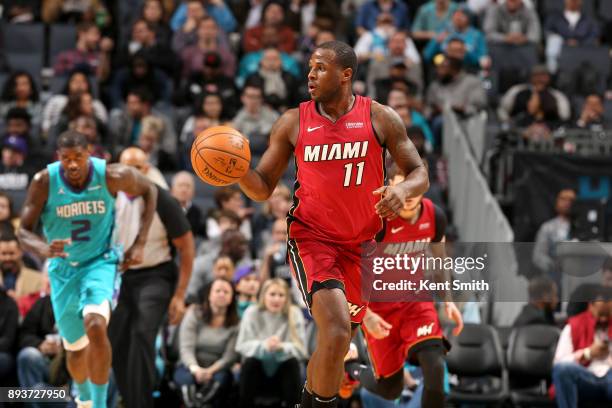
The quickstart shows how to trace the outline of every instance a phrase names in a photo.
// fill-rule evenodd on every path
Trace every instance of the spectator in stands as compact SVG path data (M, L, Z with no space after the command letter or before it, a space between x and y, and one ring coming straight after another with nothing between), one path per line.
M194 45L197 41L197 31L200 23L207 15L206 11L205 11L201 0L191 0L186 2L186 16L184 21L176 27L172 26L174 33L172 40L172 49L178 53L184 48L189 45Z
M172 31L167 21L166 10L165 10L161 0L145 0L142 9L141 17L155 32L156 41L160 44L167 46L171 45Z
M400 89L394 89L389 92L386 104L395 110L399 113L402 109L406 109L408 113L408 118L402 118L406 127L415 126L419 127L422 131L427 145L427 150L431 150L435 145L433 134L424 116L414 108L413 96Z
M430 84L425 99L428 115L432 124L436 147L441 145L442 118L441 114L445 105L447 105L456 113L462 115L471 115L486 107L486 95L481 82L476 76L466 73L463 68L463 62L454 58L445 57L436 68L437 79Z
M222 27L225 32L232 32L236 30L236 21L231 11L227 6L223 0L187 0L178 6L171 20L170 25L175 32L191 19L194 13L190 13L191 9L194 9L198 7L193 3L199 3L203 7L203 11L214 19L218 26Z
M466 49L465 55L463 60L466 66L488 68L490 61L488 57L488 51L485 38L482 32L470 25L470 18L469 11L464 7L460 7L452 15L452 22L447 30L441 32L427 44L423 56L426 61L432 62L434 57L441 53L446 53L448 46L451 41L462 41Z
M556 217L543 223L538 230L536 236L532 259L534 264L544 273L554 278L556 282L560 282L560 276L555 266L556 248L556 243L569 239L570 221L570 215L572 206L576 198L576 192L572 189L567 188L560 191L557 196L555 206Z
M195 303L199 292L204 285L212 280L212 271L215 260L221 256L228 256L237 268L246 264L250 264L251 262L248 252L248 242L240 231L234 228L223 230L220 239L220 249L217 251L210 251L202 252L200 249L196 258L192 275L188 286L186 298L188 303Z
M563 46L575 47L579 46L594 45L599 42L599 27L595 19L581 12L583 0L565 0L565 6L563 11L551 14L547 18L545 23L546 39L546 49L547 65L551 73L556 73L558 66L558 59L561 53Z
M142 88L147 88L152 92L154 99L154 104L160 103L167 104L170 102L171 92L171 82L167 75L161 70L157 68L150 62L146 53L141 50L134 55L129 61L129 65L119 69L115 72L113 80L109 90L111 102L111 108L120 108L128 93L131 89Z
M264 100L263 91L260 84L255 82L247 82L242 92L241 101L243 106L232 120L233 126L249 139L251 151L255 155L262 155L268 144L269 134L272 126L279 117L278 113L262 103ZM289 92L295 92L292 88Z
M532 69L530 83L516 85L510 88L501 99L498 114L502 121L508 121L512 120L517 126L526 127L536 122L543 122L550 128L560 124L570 119L571 110L568 98L561 92L551 87L550 84L551 78L546 66L538 65Z
M170 78L175 78L181 71L177 69L178 65L178 58L172 49L166 43L160 42L157 38L154 25L143 19L139 19L133 24L130 41L120 51L115 61L115 67L120 69L128 66L137 55L142 57L153 67L162 71ZM151 3L156 5L156 2Z
M216 189L214 194L214 198L218 209L223 210L230 210L237 214L241 220L240 230L248 242L252 239L252 232L250 218L254 211L253 207L246 207L245 204L244 197L239 188L234 185L223 187ZM207 219L207 236L210 240L220 236L221 232L218 223L212 218Z
M4 124L5 122L5 127L4 131L6 136L14 135L26 141L26 145L31 152L37 152L40 148L41 141L32 135L32 129L31 118L27 110L23 108L13 107L6 114Z
M182 88L178 93L177 98L180 105L190 105L195 106L197 102L203 94L219 94L222 100L224 108L228 117L233 117L237 111L238 101L238 91L235 85L234 79L223 74L221 57L217 51L206 52L203 58L203 63L202 70L194 73L183 83Z
M67 75L75 69L81 68L85 68L95 73L98 80L103 81L107 79L110 73L111 53L114 45L112 40L106 37L101 38L100 31L98 27L92 23L80 23L77 27L77 41L75 49L64 51L57 55L56 59L53 66L55 75Z
M261 211L255 214L253 220L253 245L255 253L259 253L269 239L274 224L277 219L286 217L292 203L291 193L289 189L285 184L279 183L275 188L270 196L264 204Z
M39 271L32 270L24 265L23 260L23 253L13 229L12 225L2 225L0 236L0 285L5 289L7 294L17 301L21 298L41 291L43 282Z
M276 28L278 35L278 49L286 53L291 53L296 50L296 39L293 30L285 24L285 11L282 4L278 1L273 0L266 3L262 11L261 23L257 26L249 29L245 32L243 40L243 49L245 53L253 52L261 50L266 47L264 40L264 32L267 27L272 27Z
M193 115L189 116L185 122L181 131L180 138L182 140L187 140L193 131L196 117L202 115L209 120L208 126L217 126L222 124L226 118L226 115L224 109L223 101L219 93L204 93L199 97L195 107L194 105L195 111Z
M394 26L393 16L390 13L384 12L378 14L376 21L376 26L369 30L363 32L359 37L354 48L356 54L360 62L385 58L389 54L388 43L391 37L398 29Z
M80 116L70 122L69 128L85 135L88 141L88 150L93 157L101 158L107 160L111 159L110 153L103 144L98 134L96 120L89 116Z
M94 21L101 28L106 27L110 22L109 13L105 6L105 2L100 0L80 0L76 1L64 0L46 0L42 2L42 8L41 13L43 21L48 24L59 22L65 22L74 23L82 21Z
M25 317L21 326L18 343L19 349L17 360L19 383L21 387L34 387L49 384L50 380L50 363L55 358L65 358L61 352L62 347L60 337L55 326L55 321L50 296L46 296L37 300Z
M412 26L412 35L415 40L424 41L428 41L432 39L441 32L445 30L451 20L451 17L457 8L457 4L450 0L431 0L426 4L422 5L418 10Z
M0 173L0 190L9 191L13 190L25 192L35 171L34 167L26 160L28 153L28 148L26 140L16 135L9 135L4 138L1 152Z
M17 214L15 214L14 209L13 202L11 196L5 192L0 190L0 224L4 223L8 223L14 227L16 227L15 223Z
M220 55L222 62L222 70L225 75L231 77L235 74L236 66L236 58L229 48L228 44L220 39L220 35L218 26L214 19L210 17L205 17L198 23L197 34L197 41L192 45L180 50L180 55L183 66L183 77L188 77L194 73L202 71L205 53L213 51Z
M420 91L419 85L413 82L409 78L410 71L403 59L395 59L390 61L388 76L377 79L373 85L374 89L373 91L377 100L383 101L387 99L389 94L392 90L400 90L408 94L418 94Z
M417 85L419 93L423 90L423 82L421 60L419 53L412 39L404 31L397 31L389 38L388 47L388 53L385 58L372 59L369 64L366 81L370 97L382 100L376 92L375 85L376 81L383 79L387 79L390 75L390 71L392 66L402 62L406 68L406 72L405 79Z
M240 62L236 81L238 86L240 87L244 86L245 80L250 74L257 72L260 66L260 62L263 56L263 50L258 51L250 52L243 56ZM275 48L279 48L280 35L277 26L265 26L261 39L263 49L271 47ZM296 58L281 50L281 60L283 69L294 75L297 78L303 74L302 70Z
M216 278L202 289L199 304L190 306L180 327L179 344L181 365L179 365L174 374L175 383L181 387L182 394L185 402L194 404L196 398L199 404L206 403L219 408L230 406L229 399L233 381L231 367L238 359L238 355L235 350L238 331L239 318L237 314L235 293L231 281L221 278ZM197 390L202 394L201 398L194 397Z
M545 276L538 276L530 280L528 288L529 302L523 308L513 323L513 327L518 327L539 324L550 325L555 326L554 313L558 303L558 291L556 283L551 279Z
M488 41L495 43L503 43L513 45L538 44L541 38L541 29L540 22L535 10L526 6L522 0L506 0L505 4L491 4L487 10L483 24L483 28Z
M102 140L107 140L107 128L106 123L100 121L95 115L93 104L93 96L88 92L81 92L70 95L57 123L51 130L48 136L49 145L56 146L57 137L63 132L68 130L70 122L74 121L79 117L84 116L93 119L96 123L96 129Z
M170 156L176 155L177 143L177 136L171 122L164 114L152 107L153 103L153 97L150 90L146 88L140 88L129 91L126 100L126 105L124 110L115 109L111 112L111 116L109 122L109 133L111 140L110 146L112 153L116 155L126 147L136 143L140 134L140 130L142 125L142 119L151 115L160 118L164 124L162 136L160 138L160 149Z
M235 348L243 358L240 376L240 407L250 407L268 383L275 385L269 391L280 399L279 406L292 406L298 402L301 388L300 362L307 358L305 344L305 323L301 310L291 303L289 289L285 281L279 278L266 281L263 285L257 305L250 306L243 315Z
M244 265L244 266L237 268L234 274L233 281L236 287L237 301L237 308L239 317L242 318L247 308L252 305L256 304L261 284L261 281L258 275L256 267L253 265Z
M385 13L391 15L391 23L399 30L408 30L410 22L409 17L409 12L408 8L404 2L396 0L368 0L363 3L357 15L355 23L357 34L361 36L368 31L373 31L378 23L378 19L381 14Z
M238 230L242 222L239 216L234 211L227 209L209 209L206 219L214 220L218 225L222 235L225 231L233 229ZM220 237L208 239L200 244L199 251L201 254L210 253L218 253L221 247L221 242Z
M248 77L246 82L257 82L262 85L264 102L276 110L282 112L288 108L296 106L297 102L296 98L297 80L293 75L283 69L280 50L271 47L264 50L261 58L259 70Z
M267 241L263 252L262 261L260 269L260 276L263 281L273 278L280 278L284 280L290 288L292 285L292 274L287 259L287 223L286 218L279 218L273 223L270 237Z
M38 128L42 119L42 106L39 100L39 95L37 87L32 76L28 73L24 71L16 71L7 79L3 87L0 99L0 116L5 117L9 110L15 107L26 109L31 119L31 123L34 128Z
M609 348L609 340L612 336L612 304L608 293L601 288L592 294L587 310L570 318L563 329L557 344L552 375L556 402L559 408L572 408L578 406L578 401L585 401L612 402L612 355Z
M204 238L206 232L203 212L193 201L195 193L195 181L192 173L185 171L180 171L173 176L171 183L171 193L175 199L177 199L190 223L194 237Z
M601 284L593 283L584 283L574 289L570 296L566 311L567 316L572 317L588 309L588 301L592 295L593 291L600 287L612 289L612 257L607 256L605 259L601 267Z
M591 94L586 97L579 117L576 123L576 128L587 129L597 131L610 127L610 120L604 116L604 107L602 97L597 94Z
M42 128L43 137L46 137L51 129L57 124L70 96L78 93L85 92L92 94L94 91L88 77L88 70L74 70L68 77L61 94L53 95L46 104L43 111ZM97 98L92 101L94 114L99 122L104 123L108 122L108 113L103 103Z
M12 24L31 23L39 19L41 5L39 0L4 0L3 5L4 9L3 14L3 18Z
M147 154L149 163L162 171L173 171L176 167L176 161L174 157L168 154L160 148L160 141L164 133L164 124L163 120L150 114L142 119L140 132L137 141L136 145Z
M19 323L19 314L17 305L14 299L8 295L2 284L0 284L0 309L3 313L0 313L0 386L8 386L15 366L14 347L17 338Z
M213 268L213 279L223 279L227 280L231 282L233 279L235 270L234 269L234 265L232 261L229 257L225 256L219 256L215 261Z

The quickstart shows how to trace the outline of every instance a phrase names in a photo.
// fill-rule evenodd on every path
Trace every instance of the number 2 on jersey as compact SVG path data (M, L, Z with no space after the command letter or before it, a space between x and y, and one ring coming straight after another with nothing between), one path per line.
M90 236L86 235L91 229L91 220L75 220L71 222L73 227L71 234L71 239L73 242L82 241L90 241Z
M345 168L344 187L349 187L350 183L352 177L353 163L348 163L344 165ZM363 170L365 162L356 163L357 170L357 174L355 184L357 186L361 185L362 182Z

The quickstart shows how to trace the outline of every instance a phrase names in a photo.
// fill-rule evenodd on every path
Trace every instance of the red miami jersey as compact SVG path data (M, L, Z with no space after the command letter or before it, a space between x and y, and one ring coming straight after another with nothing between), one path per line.
M342 244L354 244L373 239L383 226L381 218L375 213L375 205L381 197L372 193L384 184L384 150L374 132L371 119L371 99L356 95L353 107L335 122L318 113L316 101L302 102L299 107L299 131L295 149L295 157L297 170L294 192L294 202L288 217L290 239L311 239Z
M385 226L384 235L381 241L386 244L385 253L394 254L410 254L413 256L417 256L425 250L430 242L441 239L446 225L438 226L436 220L436 207L430 199L423 198L421 202L421 213L417 221L413 224L399 217L387 222ZM397 309L403 306L407 302L372 302L368 305L373 311L378 313L387 310ZM422 271L417 271L412 279L417 280L422 277ZM438 209L439 214L443 214L442 210ZM442 231L438 231L437 228L442 228Z

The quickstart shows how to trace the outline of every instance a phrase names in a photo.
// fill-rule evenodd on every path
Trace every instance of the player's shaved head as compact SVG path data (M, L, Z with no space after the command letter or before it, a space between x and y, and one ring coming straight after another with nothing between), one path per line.
M333 40L323 43L316 47L317 49L324 50L330 50L334 52L335 56L335 62L343 69L351 68L352 72L352 77L356 76L357 68L357 57L352 47L345 43L340 41Z
M150 166L148 159L148 155L141 149L137 147L129 147L124 150L121 154L119 158L119 163L138 169L142 174L147 174Z

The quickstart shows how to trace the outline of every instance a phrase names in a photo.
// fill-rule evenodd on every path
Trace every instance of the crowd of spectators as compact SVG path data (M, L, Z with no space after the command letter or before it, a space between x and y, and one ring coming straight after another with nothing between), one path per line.
M178 340L163 336L177 354L175 370L163 378L176 384L186 403L247 404L272 397L290 406L299 392L312 334L308 313L291 277L286 258L286 214L291 205L292 166L264 206L249 203L237 187L201 190L191 172L190 149L196 134L221 123L235 127L249 139L255 165L266 148L271 127L283 112L308 98L306 79L309 55L317 45L337 38L353 45L360 63L354 78L354 91L391 106L402 118L408 134L429 164L432 188L428 195L444 208L444 175L437 164L442 147L442 112L450 108L462 119L486 110L491 122L525 129L524 138L548 138L559 127L599 130L611 124L609 80L605 88L587 87L576 94L567 85L559 62L564 50L582 47L610 47L610 22L603 11L606 1L559 0L556 9L536 0L265 0L88 0L72 1L6 0L1 7L3 27L44 23L48 27L66 24L74 28L75 39L59 53L40 55L49 69L40 72L18 64L4 47L12 38L0 37L0 270L0 381L11 381L12 374L23 387L67 381L56 366L62 355L54 325L43 262L20 250L13 230L24 194L35 171L55 158L55 141L61 132L72 128L88 136L91 154L114 162L125 148L136 145L148 155L147 177L169 190L186 213L197 244L196 258L185 300L191 305L178 331ZM557 217L541 227L533 262L545 272L552 270L552 243L567 231L567 200L572 201L572 191L563 191L557 200ZM521 320L548 323L558 281L535 280L530 291L534 298L548 296L546 301L534 301L525 308ZM527 68L528 75L496 70L498 61L491 59L494 50L521 50L529 48L536 51L540 63ZM238 387L241 400L229 402L232 386ZM279 385L267 390L265 377ZM45 36L46 47L52 46L50 36Z

